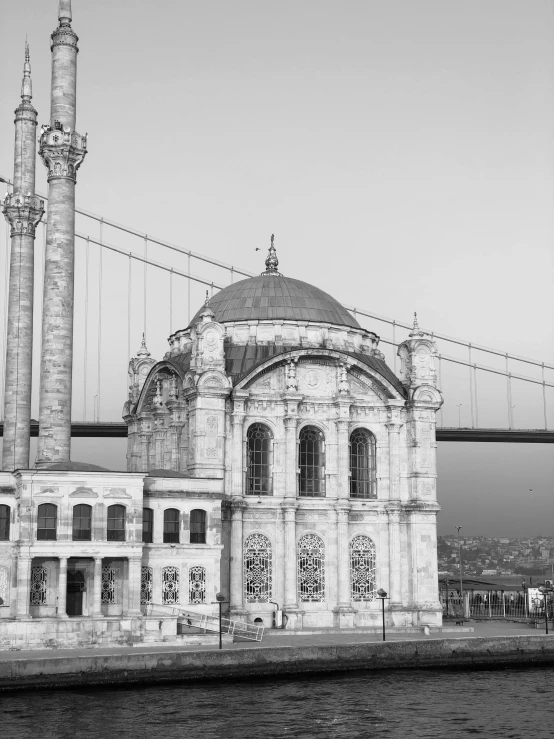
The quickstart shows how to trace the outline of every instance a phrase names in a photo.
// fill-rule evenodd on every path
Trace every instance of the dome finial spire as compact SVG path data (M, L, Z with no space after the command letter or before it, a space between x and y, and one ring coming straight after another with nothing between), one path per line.
M26 36L25 43L25 59L24 63L22 84L21 93L21 97L23 100L30 101L32 97L31 69L30 60L29 45Z
M266 276L281 276L277 269L279 263L278 260L274 243L274 235L272 233L270 246L268 251L268 255L265 262L266 267L266 271L260 274Z
M138 357L148 357L150 356L150 352L148 350L146 346L145 339L145 333L142 334L142 339L141 346L138 351L137 354Z

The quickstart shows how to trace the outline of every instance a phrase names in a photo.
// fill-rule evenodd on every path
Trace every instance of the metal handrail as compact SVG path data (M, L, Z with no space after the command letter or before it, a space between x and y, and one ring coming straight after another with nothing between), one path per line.
M146 605L146 611L147 615L155 615L155 610L161 610L162 614L170 612L168 615L176 616L180 620L186 619L186 625L190 627L212 632L219 633L219 617L213 615L201 613L175 605L168 604L151 603ZM222 633L228 634L253 641L262 641L264 631L264 627L253 626L245 622L240 622L233 619L221 618L221 629Z

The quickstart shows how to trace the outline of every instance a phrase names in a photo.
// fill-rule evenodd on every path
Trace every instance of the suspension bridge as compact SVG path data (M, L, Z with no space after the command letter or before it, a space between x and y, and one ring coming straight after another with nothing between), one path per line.
M126 365L138 347L137 336L165 337L188 324L204 297L206 289L211 293L254 273L169 242L85 210L77 209L76 241L75 328L72 437L125 437L128 432L119 412L127 395ZM438 415L437 441L479 442L554 443L554 364L526 357L442 334L423 326L439 343L438 383L445 396L445 404ZM345 305L362 326L381 335L380 347L393 371L397 371L396 349L412 327L411 322L384 317L358 305ZM3 276L0 286L0 308L3 329L0 335L0 409L3 408L9 267L9 233L6 223ZM36 281L35 357L40 356L40 342L42 278ZM35 256L36 274L44 276L45 216L41 234L37 233ZM31 436L38 436L38 422L31 421ZM0 181L11 187L10 179L0 177ZM33 398L33 408L38 408L38 399ZM47 196L38 194L47 204ZM0 418L0 435L4 427Z

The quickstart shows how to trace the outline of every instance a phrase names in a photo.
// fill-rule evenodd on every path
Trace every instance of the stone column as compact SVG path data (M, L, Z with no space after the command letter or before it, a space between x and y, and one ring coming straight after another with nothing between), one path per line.
M16 617L20 619L29 618L30 589L31 571L31 557L20 556L17 563L17 589L16 612Z
M58 601L57 614L58 618L68 618L66 610L67 588L67 567L68 561L67 557L60 557L59 560L58 585L58 594L57 603Z
M141 444L140 453L140 471L145 472L149 472L149 450L152 433L140 433L140 440Z
M94 557L94 573L93 596L93 616L98 617L102 616L101 602L102 582L102 557Z
M290 611L298 610L296 567L297 563L296 542L296 503L292 501L285 501L282 505L284 513L284 609L288 615Z
M6 470L29 469L33 328L34 264L34 247L35 229L44 212L44 201L35 196L35 177L37 112L31 104L32 94L28 47L26 47L25 60L20 104L15 112L15 137L13 194L7 195L2 203L4 215L10 226L11 245L5 367L4 427L2 468Z
M389 585L390 589L389 595L390 599L389 603L391 607L397 606L401 606L401 572L400 549L400 504L395 501L387 504L389 536L389 554L390 564L389 575L390 581Z
M232 497L243 497L244 458L243 455L243 432L244 414L235 412L232 417L232 445L233 451L232 458Z
M297 470L298 466L297 453L297 418L294 416L286 416L284 420L285 426L285 445L286 449L285 460L285 496L288 498L295 498L297 494Z
M336 422L337 432L338 454L338 478L337 491L339 499L348 499L350 495L350 480L349 476L350 466L349 440L348 435L349 421L345 419L341 419Z
M395 421L391 421L386 424L388 429L389 439L389 498L392 500L400 500L400 441L399 436L402 423Z
M75 132L76 104L76 66L78 38L71 28L70 0L59 0L59 25L52 35L51 124L42 127L39 153L48 171L48 207L43 304L42 345L39 411L39 434L36 467L70 460L73 339L74 278L75 260L74 249L76 172L85 157L87 144L86 137Z
M244 501L240 499L234 499L231 504L231 544L230 548L231 552L230 571L230 602L231 613L238 614L244 613L243 588L243 511L245 507Z
M348 516L351 505L347 501L336 505L337 521L337 549L338 603L339 608L351 608L350 558L349 553L348 530Z
M140 557L134 557L128 559L128 592L127 615L132 616L137 616L141 615L140 599L141 585L141 571L142 561Z

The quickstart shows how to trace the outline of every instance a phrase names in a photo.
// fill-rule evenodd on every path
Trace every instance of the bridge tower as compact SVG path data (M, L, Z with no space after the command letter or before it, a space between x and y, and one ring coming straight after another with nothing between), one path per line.
M58 26L52 34L51 112L49 125L42 125L39 153L48 171L48 205L43 310L39 419L40 426L36 467L70 460L72 379L75 250L75 195L76 173L86 154L87 136L76 133L76 85L78 38L71 26L71 0L59 0Z
M3 470L27 469L29 465L31 398L32 380L33 314L34 280L34 249L35 229L44 212L44 201L36 197L35 193L37 112L32 105L32 87L29 48L26 43L21 95L21 102L15 111L14 177L12 194L7 194L2 203L4 215L10 225L11 235L11 256L9 286L4 414L3 457Z

